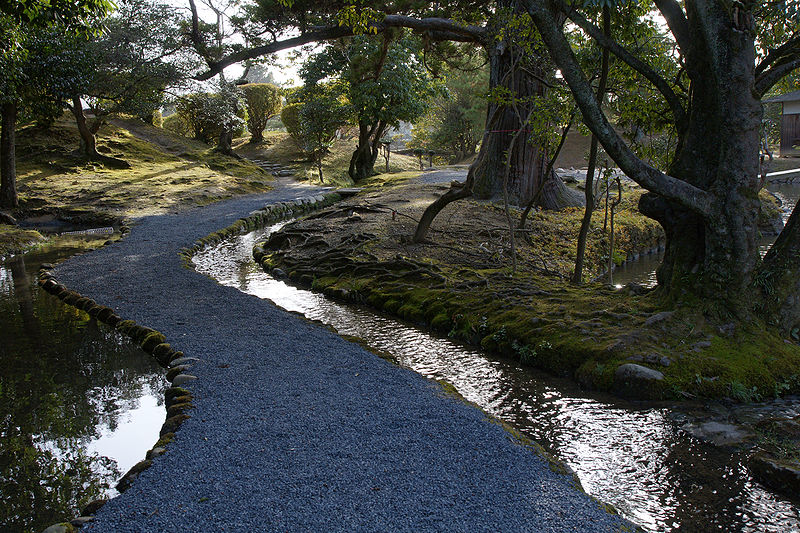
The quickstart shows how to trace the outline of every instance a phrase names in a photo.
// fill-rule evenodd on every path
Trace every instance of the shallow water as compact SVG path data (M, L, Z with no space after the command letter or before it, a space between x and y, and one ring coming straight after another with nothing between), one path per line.
M431 378L444 379L453 384L464 397L533 438L575 470L587 492L613 505L625 516L650 531L715 531L774 532L800 531L800 512L795 504L769 491L751 479L739 455L731 455L687 435L668 407L622 402L606 396L584 393L571 382L517 366L516 362L490 356L358 306L334 303L322 295L292 287L267 275L251 258L251 247L276 227L235 237L198 253L193 260L197 270L239 290L273 301L279 306L333 326L340 334L358 337L376 351L390 353L402 365Z
M36 277L40 264L64 259L79 250L66 247L53 247L5 259L0 265L0 441L0 531L31 531L38 533L50 525L72 518L90 500L114 495L113 486L126 471L143 457L156 440L165 416L163 393L166 383L163 370L142 350L114 331L38 288Z

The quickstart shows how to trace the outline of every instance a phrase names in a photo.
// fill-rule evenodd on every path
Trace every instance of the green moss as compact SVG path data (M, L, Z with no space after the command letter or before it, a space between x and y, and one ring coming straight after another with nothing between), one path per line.
M140 344L144 351L150 353L154 353L155 348L163 344L165 340L165 336L159 332L153 331L145 336L140 342ZM167 349L170 347L167 345Z
M402 305L402 301L396 298L389 298L384 301L383 305L383 309L390 313L396 313Z
M434 316L430 322L431 328L438 332L444 332L449 331L452 327L452 322L447 314L443 312Z
M46 239L39 232L32 230L25 230L11 225L0 224L0 257L8 255L22 252L36 244L40 243Z
M165 448L169 443L173 442L175 438L175 433L169 432L161 436L152 448L156 448L160 447Z

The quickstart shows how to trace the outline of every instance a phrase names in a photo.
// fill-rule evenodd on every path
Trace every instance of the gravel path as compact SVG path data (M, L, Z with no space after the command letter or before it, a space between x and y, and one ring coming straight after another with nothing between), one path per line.
M464 182L467 175L468 167L462 168L453 168L429 171L425 172L416 179L417 182L430 184L437 183L449 183L454 180Z
M412 372L397 367L326 330L255 297L221 285L181 265L177 250L264 205L311 191L284 185L269 193L235 199L180 213L143 218L123 241L72 259L56 268L55 276L69 287L115 309L123 317L162 331L173 347L201 360L190 372L200 378L190 385L196 407L165 455L157 458L127 492L109 502L85 530L96 532L287 531L613 531L626 523L574 488L570 477L555 473L547 462L512 438L477 409L443 395L439 386Z

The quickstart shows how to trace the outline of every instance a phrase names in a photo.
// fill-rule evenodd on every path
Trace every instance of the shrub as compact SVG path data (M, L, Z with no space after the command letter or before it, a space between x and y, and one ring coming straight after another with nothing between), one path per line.
M243 94L247 110L247 127L251 134L251 142L255 143L263 141L263 132L269 119L281 110L281 100L280 91L276 86L266 83L254 83L252 84L246 84L240 87Z

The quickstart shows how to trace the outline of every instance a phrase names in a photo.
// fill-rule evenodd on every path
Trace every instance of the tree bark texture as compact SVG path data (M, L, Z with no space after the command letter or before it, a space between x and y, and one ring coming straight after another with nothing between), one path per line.
M381 121L374 124L359 122L359 134L358 145L351 158L348 171L349 176L357 183L361 182L375 174L374 167L380 152L380 141L388 125Z
M546 152L528 130L528 125L522 123L534 107L536 98L544 95L546 88L542 81L546 69L541 66L547 63L544 58L533 59L537 63L531 66L531 58L527 58L521 63L518 57L523 52L514 49L513 45L503 42L487 47L490 64L490 90L500 87L506 87L517 101L516 111L511 105L500 105L496 126L490 129L487 141L486 164L483 171L475 177L474 195L479 198L496 198L502 195L505 166L509 143L518 130L523 130L510 155L510 170L508 188L509 200L513 205L526 206L537 192L543 180L553 181L547 185L537 205L546 209L558 209L569 206L583 206L582 194L567 188L554 172L545 173L548 161ZM499 104L490 104L486 117L491 115Z
M2 130L0 141L0 207L7 208L13 208L18 207L18 198L16 186L15 134L17 114L18 109L16 103L2 103Z

